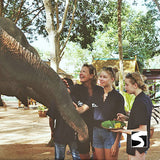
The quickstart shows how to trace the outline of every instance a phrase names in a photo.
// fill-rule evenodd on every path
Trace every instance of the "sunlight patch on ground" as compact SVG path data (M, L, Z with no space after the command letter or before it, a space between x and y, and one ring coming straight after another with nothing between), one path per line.
M160 142L158 141L153 142L156 143L152 145L153 147L160 146Z
M50 138L50 133L49 122L48 117L42 118L41 119L38 115L38 111L36 110L35 110L13 109L8 107L7 110L4 110L4 108L0 108L0 129L1 127L0 134L0 143L1 145L6 144L13 144L17 143L26 144L40 144L45 143L47 144Z

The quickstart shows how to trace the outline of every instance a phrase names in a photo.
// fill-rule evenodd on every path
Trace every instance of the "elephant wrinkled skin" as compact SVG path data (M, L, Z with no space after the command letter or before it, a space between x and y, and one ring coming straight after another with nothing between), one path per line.
M8 76L5 71L1 67L0 69L1 81L3 81L3 83L0 82L0 94L2 94L10 96L15 96L26 106L28 106L28 102L27 98L28 94L28 89L31 91L31 88L29 88L28 87L23 85L24 84L16 83L18 82L13 79L14 80L10 81ZM34 54L38 56L39 56L38 53L35 48L30 45L27 40L23 32L8 18L0 17L0 26L11 36L24 47ZM3 105L1 98L0 96L0 106ZM34 94L33 92L32 95ZM3 78L4 77L6 78Z
M6 95L13 95L19 98L23 99L23 97L30 97L34 99L48 107L54 107L55 104L57 108L63 118L74 130L78 132L78 136L81 141L87 140L88 136L88 131L87 127L85 123L75 109L69 94L64 84L60 78L54 70L41 60L38 55L19 43L17 39L13 38L4 28L0 26L0 85L0 93Z

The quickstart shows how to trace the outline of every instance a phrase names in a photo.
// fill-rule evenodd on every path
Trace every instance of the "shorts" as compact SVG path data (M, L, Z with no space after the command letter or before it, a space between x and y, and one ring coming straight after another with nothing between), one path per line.
M114 143L116 138L117 133L114 133L106 129L95 127L93 129L93 147L96 148L101 148L110 149ZM120 148L120 144L119 142L119 146Z

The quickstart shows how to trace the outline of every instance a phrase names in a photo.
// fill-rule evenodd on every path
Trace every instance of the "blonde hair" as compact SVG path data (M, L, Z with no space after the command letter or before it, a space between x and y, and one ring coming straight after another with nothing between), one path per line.
M103 67L100 72L101 73L103 71L107 72L111 77L112 78L114 78L114 82L112 86L115 88L116 72L118 72L118 70L117 66L112 67L108 66L109 67Z
M112 67L108 66L109 67L103 67L100 72L101 73L103 71L107 72L111 77L112 79L113 77L115 81L116 79L116 72L118 72L118 70L117 66Z
M141 74L137 72L132 72L134 73L128 73L125 78L130 79L131 84L133 84L137 83L138 87L144 91L148 91L146 90L148 89L147 86L144 82L143 78Z

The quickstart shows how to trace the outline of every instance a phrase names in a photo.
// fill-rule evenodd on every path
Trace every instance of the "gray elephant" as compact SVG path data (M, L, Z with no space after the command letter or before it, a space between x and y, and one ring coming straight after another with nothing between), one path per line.
M8 18L2 17L0 17L0 25L10 36L14 37L14 39L18 42L24 47L28 49L28 50L34 54L36 54L38 57L39 55L35 48L30 45L27 40L26 37L22 31Z
M78 136L81 141L88 139L88 130L86 125L77 112L74 107L72 101L68 92L64 84L60 78L54 70L41 60L39 56L20 43L8 33L7 33L5 28L0 26L0 84L0 88L1 94L12 95L24 97L30 97L43 104L48 107L53 107L53 104L56 104L57 109L63 118L74 130L78 132ZM16 33L19 34L19 31Z
M1 81L3 81L3 83L0 82L0 94L2 94L10 96L15 96L26 106L28 106L28 93L26 92L31 92L31 88L29 88L25 85L18 83L13 79L11 82L10 80L5 78L3 80L3 77L7 77L6 73L5 72L1 67L0 69ZM23 32L8 18L0 17L0 26L11 36L24 47L26 48L35 55L39 56L39 55L35 48L30 45L27 40ZM1 97L0 100L0 106L4 105L3 104ZM35 94L33 93L32 93L33 95Z

